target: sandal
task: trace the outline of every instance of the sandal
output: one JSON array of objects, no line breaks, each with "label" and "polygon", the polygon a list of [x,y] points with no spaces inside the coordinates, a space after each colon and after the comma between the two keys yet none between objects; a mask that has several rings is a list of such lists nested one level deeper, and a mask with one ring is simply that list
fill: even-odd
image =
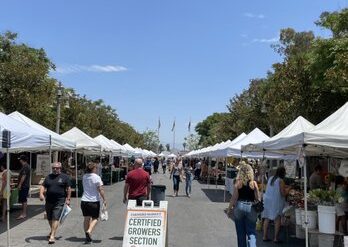
[{"label": "sandal", "polygon": [[263,242],[270,242],[272,240],[270,239],[263,239]]},{"label": "sandal", "polygon": [[21,220],[26,218],[26,216],[23,216],[21,215],[17,217],[16,220]]},{"label": "sandal", "polygon": [[54,244],[55,243],[55,239],[49,239],[48,242],[48,244]]}]

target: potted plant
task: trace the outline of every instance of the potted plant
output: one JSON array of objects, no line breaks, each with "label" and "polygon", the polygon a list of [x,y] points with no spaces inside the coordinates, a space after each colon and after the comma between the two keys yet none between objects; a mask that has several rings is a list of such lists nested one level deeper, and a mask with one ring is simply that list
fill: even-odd
[{"label": "potted plant", "polygon": [[335,232],[335,223],[336,215],[335,204],[342,200],[340,196],[336,191],[320,189],[310,190],[308,197],[309,201],[318,205],[318,214],[319,228],[319,232],[330,234],[334,234]]}]

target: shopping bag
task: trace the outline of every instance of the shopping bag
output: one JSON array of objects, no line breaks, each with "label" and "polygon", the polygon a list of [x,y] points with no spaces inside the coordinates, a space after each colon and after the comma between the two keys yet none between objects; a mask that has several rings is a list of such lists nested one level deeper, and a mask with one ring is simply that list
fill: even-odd
[{"label": "shopping bag", "polygon": [[105,206],[103,204],[101,211],[100,217],[101,221],[107,221],[108,219],[108,211],[107,211]]},{"label": "shopping bag", "polygon": [[59,219],[59,223],[62,224],[63,224],[63,223],[68,215],[72,210],[69,205],[65,204],[64,204],[62,212]]}]

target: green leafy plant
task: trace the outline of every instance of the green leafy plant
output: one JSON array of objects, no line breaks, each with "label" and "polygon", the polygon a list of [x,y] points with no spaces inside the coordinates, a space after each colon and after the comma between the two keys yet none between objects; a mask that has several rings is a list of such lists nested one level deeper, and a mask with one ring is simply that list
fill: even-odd
[{"label": "green leafy plant", "polygon": [[308,201],[314,204],[322,205],[327,206],[333,206],[340,201],[341,197],[340,198],[340,194],[335,191],[326,190],[320,189],[315,189],[310,191],[308,197]]}]

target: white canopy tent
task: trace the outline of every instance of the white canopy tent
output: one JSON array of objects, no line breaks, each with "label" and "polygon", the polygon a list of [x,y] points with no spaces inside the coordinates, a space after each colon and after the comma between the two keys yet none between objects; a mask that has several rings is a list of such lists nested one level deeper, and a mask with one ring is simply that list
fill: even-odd
[{"label": "white canopy tent", "polygon": [[250,143],[261,142],[270,138],[263,132],[260,129],[256,128],[254,130],[250,132],[250,133],[239,140],[239,141],[227,146],[219,151],[219,156],[222,157],[241,157],[241,145],[245,145]]},{"label": "white canopy tent", "polygon": [[226,153],[224,151],[227,147],[232,146],[240,141],[246,137],[247,136],[244,132],[231,141],[229,140],[216,147],[217,148],[213,149],[209,152],[209,156],[212,157],[227,157],[223,155]]},{"label": "white canopy tent", "polygon": [[169,158],[176,158],[178,156],[176,155],[172,153],[173,154],[168,155]]},{"label": "white canopy tent", "polygon": [[26,125],[31,128],[41,131],[49,135],[51,139],[51,150],[73,150],[77,147],[75,142],[70,140],[47,128],[34,121],[17,111],[15,111],[8,115],[10,117]]},{"label": "white canopy tent", "polygon": [[[0,140],[2,144],[0,148],[1,152],[6,153],[7,167],[7,178],[10,178],[10,153],[13,152],[34,151],[38,151],[45,150],[49,149],[51,143],[49,135],[43,132],[28,126],[0,112]],[[10,246],[10,213],[8,209],[7,214],[7,246]],[[7,179],[7,194],[10,194],[10,179]],[[10,200],[7,200],[7,208],[10,208]]]},{"label": "white canopy tent", "polygon": [[72,140],[76,143],[76,148],[79,152],[91,154],[99,154],[102,150],[103,152],[102,147],[99,143],[82,131],[76,127],[73,127],[73,128],[66,132],[62,134],[63,137]]},{"label": "white canopy tent", "polygon": [[244,151],[257,152],[262,152],[266,150],[273,150],[278,149],[282,144],[281,143],[285,140],[289,138],[293,138],[296,136],[301,136],[302,133],[307,132],[313,129],[315,126],[307,120],[301,116],[297,118],[280,132],[276,135],[269,139],[263,142],[255,143],[244,146],[242,146],[242,150]]},{"label": "white canopy tent", "polygon": [[112,142],[111,144],[111,141],[103,135],[99,135],[93,139],[97,142],[103,147],[104,151],[111,153],[115,153],[119,152],[119,149],[116,148]]},{"label": "white canopy tent", "polygon": [[123,145],[122,145],[127,151],[130,156],[131,154],[131,156],[135,154],[135,152],[134,148],[127,143]]},{"label": "white canopy tent", "polygon": [[[42,131],[35,129],[24,124],[0,112],[0,127],[1,133],[6,130],[11,131],[10,146],[9,151],[12,152],[37,151],[48,150],[50,146],[50,135]],[[2,135],[1,136],[1,142],[2,140]]]},{"label": "white canopy tent", "polygon": [[112,138],[110,141],[114,146],[116,148],[120,150],[119,153],[122,156],[128,156],[129,154],[129,153],[126,148],[114,140]]},{"label": "white canopy tent", "polygon": [[[298,155],[298,159],[304,167],[304,177],[307,178],[306,156],[321,156],[343,158],[348,158],[348,101],[346,104],[313,128],[309,130],[298,133],[291,136],[280,138],[269,143],[267,142],[262,143],[261,148],[268,151],[286,154],[293,154]],[[304,190],[305,196],[305,219],[307,219],[307,189]],[[308,247],[308,228],[307,224],[305,228],[306,236],[306,247]],[[304,187],[307,188],[307,179],[304,179]],[[252,145],[251,148],[255,148]]]}]

